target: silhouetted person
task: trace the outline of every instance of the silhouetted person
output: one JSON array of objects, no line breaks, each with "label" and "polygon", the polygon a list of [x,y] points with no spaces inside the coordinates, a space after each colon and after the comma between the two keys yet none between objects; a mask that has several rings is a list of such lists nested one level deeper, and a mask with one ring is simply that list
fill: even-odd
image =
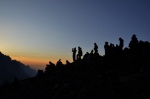
[{"label": "silhouetted person", "polygon": [[70,65],[70,63],[67,59],[66,61],[66,65]]},{"label": "silhouetted person", "polygon": [[98,47],[96,43],[94,43],[94,52],[95,50],[94,54],[97,54],[98,52]]},{"label": "silhouetted person", "polygon": [[93,50],[91,50],[90,54],[93,55]]},{"label": "silhouetted person", "polygon": [[120,50],[122,50],[124,45],[124,40],[121,38],[119,38],[120,43],[119,44]]},{"label": "silhouetted person", "polygon": [[86,53],[83,57],[83,60],[86,61],[88,60],[88,56],[90,55],[87,51]]},{"label": "silhouetted person", "polygon": [[76,47],[74,48],[72,48],[73,56],[73,61],[77,60],[76,59]]},{"label": "silhouetted person", "polygon": [[111,42],[109,47],[112,52],[113,49],[113,44]]},{"label": "silhouetted person", "polygon": [[134,34],[131,39],[131,40],[129,44],[130,49],[132,50],[136,50],[137,44],[138,46],[138,41],[135,34]]},{"label": "silhouetted person", "polygon": [[105,50],[105,55],[108,55],[109,51],[109,47],[108,42],[105,42],[104,48]]},{"label": "silhouetted person", "polygon": [[61,66],[62,64],[61,60],[60,58],[56,65],[57,66]]},{"label": "silhouetted person", "polygon": [[55,66],[55,64],[50,61],[49,63],[51,66]]},{"label": "silhouetted person", "polygon": [[110,43],[110,46],[108,46],[109,54],[114,55],[115,53],[115,49],[114,44]]},{"label": "silhouetted person", "polygon": [[129,48],[125,47],[123,51],[124,55],[128,55],[129,51]]},{"label": "silhouetted person", "polygon": [[56,68],[55,64],[50,61],[49,60],[49,64],[47,64],[45,69],[47,74],[48,73],[49,73],[55,70]]},{"label": "silhouetted person", "polygon": [[78,47],[78,51],[77,60],[81,60],[82,52],[82,51],[81,47]]}]

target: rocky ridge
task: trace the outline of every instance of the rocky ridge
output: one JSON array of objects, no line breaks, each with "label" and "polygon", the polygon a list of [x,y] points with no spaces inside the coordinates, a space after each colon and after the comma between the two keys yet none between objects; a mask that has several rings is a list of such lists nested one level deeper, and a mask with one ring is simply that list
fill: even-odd
[{"label": "rocky ridge", "polygon": [[86,55],[88,56],[90,55],[90,59],[85,57],[80,60],[76,60],[71,63],[67,62],[67,64],[61,64],[60,59],[56,65],[51,62],[46,66],[46,72],[39,71],[37,76],[24,80],[15,82],[11,84],[7,84],[0,88],[0,98],[3,99],[101,99],[99,98],[106,99],[115,99],[113,98],[121,99],[133,99],[150,98],[149,94],[150,90],[150,61],[149,63],[150,55],[150,43],[141,41],[136,42],[134,34],[128,48],[126,48],[119,50],[119,48],[107,46],[106,48],[110,48],[112,50],[104,49],[108,51],[103,57],[97,53],[91,54]]}]

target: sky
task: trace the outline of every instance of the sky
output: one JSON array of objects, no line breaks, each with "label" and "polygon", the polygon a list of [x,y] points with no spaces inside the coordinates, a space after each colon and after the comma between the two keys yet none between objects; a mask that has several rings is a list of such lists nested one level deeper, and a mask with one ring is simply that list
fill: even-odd
[{"label": "sky", "polygon": [[115,44],[119,44],[119,37],[122,37],[124,40],[124,46],[127,47],[132,35],[136,33],[138,40],[149,41],[150,33],[150,0],[0,0],[0,51],[5,54],[8,55],[13,59],[15,59],[35,69],[44,69],[46,65],[51,61],[56,63],[60,58],[64,64],[66,60],[72,61],[72,48],[80,46],[84,54],[91,51],[94,47],[94,43],[96,42],[99,48],[98,49],[100,55],[104,55],[104,45],[106,41]]}]

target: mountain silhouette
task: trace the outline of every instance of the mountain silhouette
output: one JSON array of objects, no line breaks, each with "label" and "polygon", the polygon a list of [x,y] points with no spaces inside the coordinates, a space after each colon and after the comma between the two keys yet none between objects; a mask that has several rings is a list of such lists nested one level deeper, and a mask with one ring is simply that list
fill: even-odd
[{"label": "mountain silhouette", "polygon": [[26,66],[22,63],[16,60],[11,60],[11,58],[9,56],[5,55],[4,54],[0,52],[0,85],[1,85],[6,81],[11,82],[9,83],[13,82],[15,77],[19,80],[21,80],[35,76],[37,72],[29,67],[30,66]]},{"label": "mountain silhouette", "polygon": [[[77,58],[76,54],[73,50],[73,61],[71,64],[67,59],[66,64],[62,64],[61,59],[59,59],[56,65],[50,61],[46,66],[45,71],[39,70],[36,76],[34,77],[19,81],[15,77],[13,83],[6,82],[0,89],[0,98],[3,99],[144,99],[150,99],[149,91],[150,93],[150,60],[149,62],[150,56],[150,43],[147,41],[139,41],[135,35],[133,35],[129,44],[129,47],[124,47],[124,40],[121,38],[119,38],[120,43],[115,46],[114,44],[106,42],[104,46],[105,54],[104,56],[99,55],[98,51],[98,47],[96,43],[94,43],[94,49],[92,49],[91,53],[87,52],[82,59],[82,54],[80,53],[81,47],[79,49],[79,53],[77,54],[79,58]],[[8,56],[6,60],[11,60]]]}]

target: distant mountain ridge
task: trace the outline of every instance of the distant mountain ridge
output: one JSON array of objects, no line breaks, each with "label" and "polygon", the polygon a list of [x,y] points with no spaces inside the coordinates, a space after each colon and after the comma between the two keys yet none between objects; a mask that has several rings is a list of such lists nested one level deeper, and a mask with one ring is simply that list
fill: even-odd
[{"label": "distant mountain ridge", "polygon": [[11,56],[4,55],[4,54],[0,52],[0,85],[1,85],[6,81],[10,82],[10,83],[14,81],[14,77],[15,77],[19,80],[21,80],[35,76],[37,73],[36,71],[32,69],[28,66],[27,66],[20,62],[16,60],[13,60],[9,57]]}]

